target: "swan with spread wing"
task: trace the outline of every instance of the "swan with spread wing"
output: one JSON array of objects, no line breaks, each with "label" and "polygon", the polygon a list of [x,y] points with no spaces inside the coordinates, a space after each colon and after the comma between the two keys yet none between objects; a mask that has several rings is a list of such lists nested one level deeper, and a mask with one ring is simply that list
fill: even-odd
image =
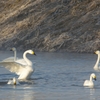
[{"label": "swan with spread wing", "polygon": [[0,66],[2,66],[9,70],[10,71],[17,74],[18,75],[19,75],[18,79],[20,80],[24,80],[29,79],[31,75],[33,72],[33,70],[32,65],[33,65],[31,61],[26,57],[27,54],[31,54],[35,55],[35,52],[31,50],[28,50],[24,52],[23,55],[23,59],[19,59],[14,61],[9,61],[5,60],[0,62]]}]

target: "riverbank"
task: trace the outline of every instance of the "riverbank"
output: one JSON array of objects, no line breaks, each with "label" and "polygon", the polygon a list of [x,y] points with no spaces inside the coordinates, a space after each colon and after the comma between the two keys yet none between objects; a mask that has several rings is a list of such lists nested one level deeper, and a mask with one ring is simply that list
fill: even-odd
[{"label": "riverbank", "polygon": [[56,51],[80,52],[93,52],[98,49],[100,49],[100,44],[99,46],[100,40],[100,16],[99,18],[100,12],[100,1],[98,0],[70,0],[34,0],[36,1],[30,0],[6,0],[1,0],[0,3],[0,12],[1,10],[0,19],[0,49],[8,49],[14,46],[15,47],[19,50],[25,50],[30,48],[39,51],[47,51],[51,52]]}]

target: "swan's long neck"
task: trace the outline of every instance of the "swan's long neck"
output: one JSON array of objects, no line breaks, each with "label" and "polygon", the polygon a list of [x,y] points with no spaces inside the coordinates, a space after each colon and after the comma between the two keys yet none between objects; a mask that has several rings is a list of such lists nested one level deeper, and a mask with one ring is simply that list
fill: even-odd
[{"label": "swan's long neck", "polygon": [[92,76],[90,74],[90,81],[92,81]]},{"label": "swan's long neck", "polygon": [[98,54],[98,57],[96,63],[94,67],[94,69],[98,69],[98,66],[100,58],[100,54]]},{"label": "swan's long neck", "polygon": [[28,65],[31,67],[32,66],[32,62],[26,57],[26,54],[29,52],[26,51],[23,55],[23,57],[27,64]]},{"label": "swan's long neck", "polygon": [[17,59],[16,54],[17,51],[15,49],[14,54],[14,61]]}]

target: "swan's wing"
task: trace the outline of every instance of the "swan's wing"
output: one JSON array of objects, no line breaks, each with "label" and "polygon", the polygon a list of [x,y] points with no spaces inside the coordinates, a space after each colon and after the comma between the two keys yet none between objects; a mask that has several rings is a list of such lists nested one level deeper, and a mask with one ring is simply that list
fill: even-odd
[{"label": "swan's wing", "polygon": [[[1,61],[6,62],[11,62],[9,61],[13,62],[14,61],[14,57],[9,57]],[[18,59],[17,57],[16,59]]]},{"label": "swan's wing", "polygon": [[87,86],[91,83],[90,82],[89,80],[85,80],[83,86]]},{"label": "swan's wing", "polygon": [[16,62],[23,65],[27,65],[26,61],[22,58],[23,59],[20,59],[16,60]]},{"label": "swan's wing", "polygon": [[11,80],[9,80],[7,84],[12,84],[14,82]]},{"label": "swan's wing", "polygon": [[4,67],[10,71],[17,74],[18,75],[22,74],[21,73],[25,68],[26,67],[22,65],[15,62],[0,62],[0,66]]},{"label": "swan's wing", "polygon": [[9,57],[3,60],[5,62],[11,61],[14,61],[14,57]]}]

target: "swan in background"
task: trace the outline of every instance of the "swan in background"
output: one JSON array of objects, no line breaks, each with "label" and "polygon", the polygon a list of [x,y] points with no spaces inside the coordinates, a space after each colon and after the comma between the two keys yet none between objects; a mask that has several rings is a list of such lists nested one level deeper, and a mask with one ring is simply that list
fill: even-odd
[{"label": "swan in background", "polygon": [[100,62],[99,64],[100,58],[100,51],[98,50],[94,53],[98,55],[98,57],[96,63],[94,67],[94,70],[99,71],[100,71]]},{"label": "swan in background", "polygon": [[[18,79],[21,80],[25,80],[29,79],[31,75],[33,72],[33,70],[32,65],[33,65],[31,61],[26,57],[26,54],[31,54],[35,55],[35,52],[31,50],[28,50],[24,52],[23,55],[23,59],[19,60],[21,59],[14,61],[2,61],[0,62],[0,66],[2,66],[6,68],[10,71],[17,74],[18,75],[19,75]],[[24,64],[22,63],[25,62]],[[22,62],[21,63],[21,61],[22,61]]]},{"label": "swan in background", "polygon": [[14,47],[9,50],[14,52],[14,57],[9,57],[3,60],[4,61],[13,61],[17,60],[17,59],[16,55],[17,51],[15,47]]},{"label": "swan in background", "polygon": [[90,80],[85,80],[83,84],[83,86],[92,87],[94,87],[93,79],[96,80],[96,76],[93,72],[90,76]]},{"label": "swan in background", "polygon": [[16,57],[17,51],[15,47],[14,47],[10,49],[12,50],[11,51],[15,52],[14,53],[14,59],[13,57],[14,61],[17,60],[17,55]]},{"label": "swan in background", "polygon": [[14,77],[11,81],[10,79],[7,84],[14,85],[20,84],[18,80]]}]

